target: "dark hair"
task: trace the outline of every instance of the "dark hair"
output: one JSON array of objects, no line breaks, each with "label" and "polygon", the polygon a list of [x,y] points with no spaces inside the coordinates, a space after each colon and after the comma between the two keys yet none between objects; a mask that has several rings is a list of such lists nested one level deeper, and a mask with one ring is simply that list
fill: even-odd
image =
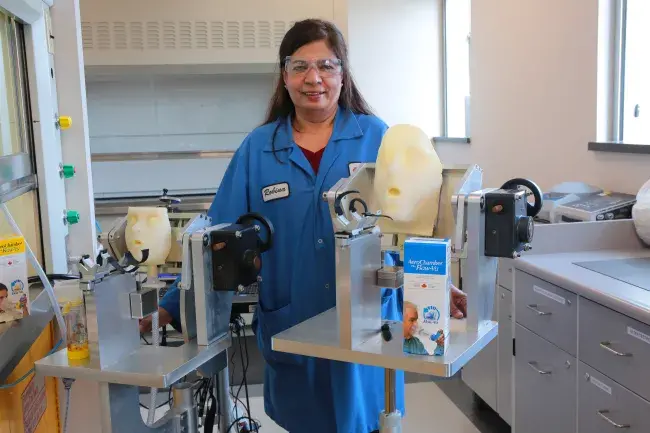
[{"label": "dark hair", "polygon": [[2,291],[3,290],[8,292],[8,290],[7,286],[2,283],[0,283],[0,291]]},{"label": "dark hair", "polygon": [[325,41],[329,47],[342,62],[342,87],[339,99],[339,105],[358,114],[372,114],[371,110],[359,91],[352,77],[349,66],[348,51],[343,35],[335,25],[327,21],[316,19],[307,19],[295,23],[284,36],[279,49],[279,77],[275,91],[271,99],[264,124],[272,123],[279,118],[283,118],[294,114],[295,107],[284,84],[283,75],[285,64],[285,59],[303,46],[316,41]]}]

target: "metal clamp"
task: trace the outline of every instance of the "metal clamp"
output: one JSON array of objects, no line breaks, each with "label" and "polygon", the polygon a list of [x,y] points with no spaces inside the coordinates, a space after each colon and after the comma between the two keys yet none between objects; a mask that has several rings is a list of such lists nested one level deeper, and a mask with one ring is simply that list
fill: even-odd
[{"label": "metal clamp", "polygon": [[548,375],[552,373],[551,371],[547,371],[541,370],[537,367],[537,362],[535,361],[530,361],[532,362],[528,362],[528,365],[534,370],[541,375]]},{"label": "metal clamp", "polygon": [[158,296],[158,291],[154,288],[144,288],[129,294],[131,311],[131,317],[135,319],[142,319],[152,314],[158,310],[159,301]]},{"label": "metal clamp", "polygon": [[613,421],[613,420],[606,416],[606,414],[609,414],[610,410],[600,410],[597,412],[600,417],[616,428],[622,429],[625,428],[630,428],[630,424],[619,424]]},{"label": "metal clamp", "polygon": [[537,304],[530,304],[526,306],[528,307],[527,308],[533,311],[540,316],[552,315],[552,313],[550,312],[544,312],[537,309]]},{"label": "metal clamp", "polygon": [[385,266],[378,270],[377,271],[377,286],[383,288],[398,289],[403,287],[404,281],[404,272],[402,267],[390,266]]},{"label": "metal clamp", "polygon": [[624,357],[630,357],[633,355],[630,353],[625,353],[619,352],[611,348],[611,342],[602,342],[600,343],[600,347],[617,356]]}]

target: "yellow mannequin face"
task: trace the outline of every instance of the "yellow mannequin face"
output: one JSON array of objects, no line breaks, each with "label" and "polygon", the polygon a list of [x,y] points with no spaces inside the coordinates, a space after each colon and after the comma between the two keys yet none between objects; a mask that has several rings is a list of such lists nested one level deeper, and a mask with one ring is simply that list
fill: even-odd
[{"label": "yellow mannequin face", "polygon": [[171,226],[168,217],[167,209],[159,207],[129,207],[127,215],[127,226],[125,232],[126,243],[129,251],[137,261],[142,260],[142,250],[148,249],[149,253],[148,258],[144,265],[159,265],[164,264],[171,248]]},{"label": "yellow mannequin face", "polygon": [[388,129],[382,140],[376,163],[374,182],[374,192],[377,203],[383,214],[390,216],[396,223],[414,223],[432,211],[431,207],[436,206],[433,210],[437,212],[438,199],[443,179],[442,174],[443,166],[430,140],[422,130],[412,125],[396,125]]}]

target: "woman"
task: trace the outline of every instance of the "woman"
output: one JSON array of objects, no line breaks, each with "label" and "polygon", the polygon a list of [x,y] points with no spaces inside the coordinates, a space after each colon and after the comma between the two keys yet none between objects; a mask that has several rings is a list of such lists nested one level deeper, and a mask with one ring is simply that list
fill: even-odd
[{"label": "woman", "polygon": [[[334,235],[328,204],[321,198],[339,179],[349,176],[353,167],[362,162],[375,162],[380,144],[388,125],[372,114],[350,75],[347,47],[340,31],[333,24],[319,20],[306,20],[296,23],[286,34],[279,49],[280,75],[264,124],[251,132],[235,153],[208,213],[214,224],[234,222],[243,213],[257,212],[268,218],[275,227],[274,247],[265,254],[258,306],[253,321],[253,329],[266,362],[264,386],[265,412],[279,425],[290,432],[333,433],[369,433],[377,430],[380,412],[384,409],[384,369],[274,352],[271,347],[271,339],[274,335],[335,306],[336,290]],[[179,326],[179,294],[176,288],[170,290],[161,303],[159,323]],[[399,308],[392,290],[386,290],[383,297],[384,319],[400,320]],[[404,382],[402,373],[397,373],[397,407],[404,413]],[[141,323],[141,332],[150,329],[150,320]]]},{"label": "woman", "polygon": [[[258,343],[266,361],[264,392],[266,413],[279,425],[290,432],[336,433],[368,433],[378,429],[378,417],[384,406],[384,369],[274,352],[271,347],[271,337],[336,305],[334,234],[328,204],[321,198],[338,180],[349,175],[354,163],[375,161],[386,124],[371,114],[350,74],[347,49],[342,35],[332,24],[317,20],[307,20],[297,23],[286,33],[279,50],[281,75],[271,101],[265,123],[250,134],[239,148],[226,172],[209,213],[215,223],[235,221],[239,215],[252,211],[264,215],[273,223],[275,230],[274,247],[265,256],[259,302],[253,325]],[[399,407],[403,409],[403,380],[399,380]],[[397,304],[385,302],[386,307]]]}]

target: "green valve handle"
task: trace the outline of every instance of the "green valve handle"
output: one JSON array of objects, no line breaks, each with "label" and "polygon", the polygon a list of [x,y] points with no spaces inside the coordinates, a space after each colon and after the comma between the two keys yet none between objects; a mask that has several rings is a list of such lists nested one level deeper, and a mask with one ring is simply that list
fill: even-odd
[{"label": "green valve handle", "polygon": [[61,177],[67,179],[71,178],[76,175],[76,170],[74,166],[75,165],[61,165],[60,167],[60,171]]},{"label": "green valve handle", "polygon": [[74,224],[78,223],[80,219],[80,215],[79,212],[73,210],[69,210],[65,212],[65,222],[68,224]]}]

